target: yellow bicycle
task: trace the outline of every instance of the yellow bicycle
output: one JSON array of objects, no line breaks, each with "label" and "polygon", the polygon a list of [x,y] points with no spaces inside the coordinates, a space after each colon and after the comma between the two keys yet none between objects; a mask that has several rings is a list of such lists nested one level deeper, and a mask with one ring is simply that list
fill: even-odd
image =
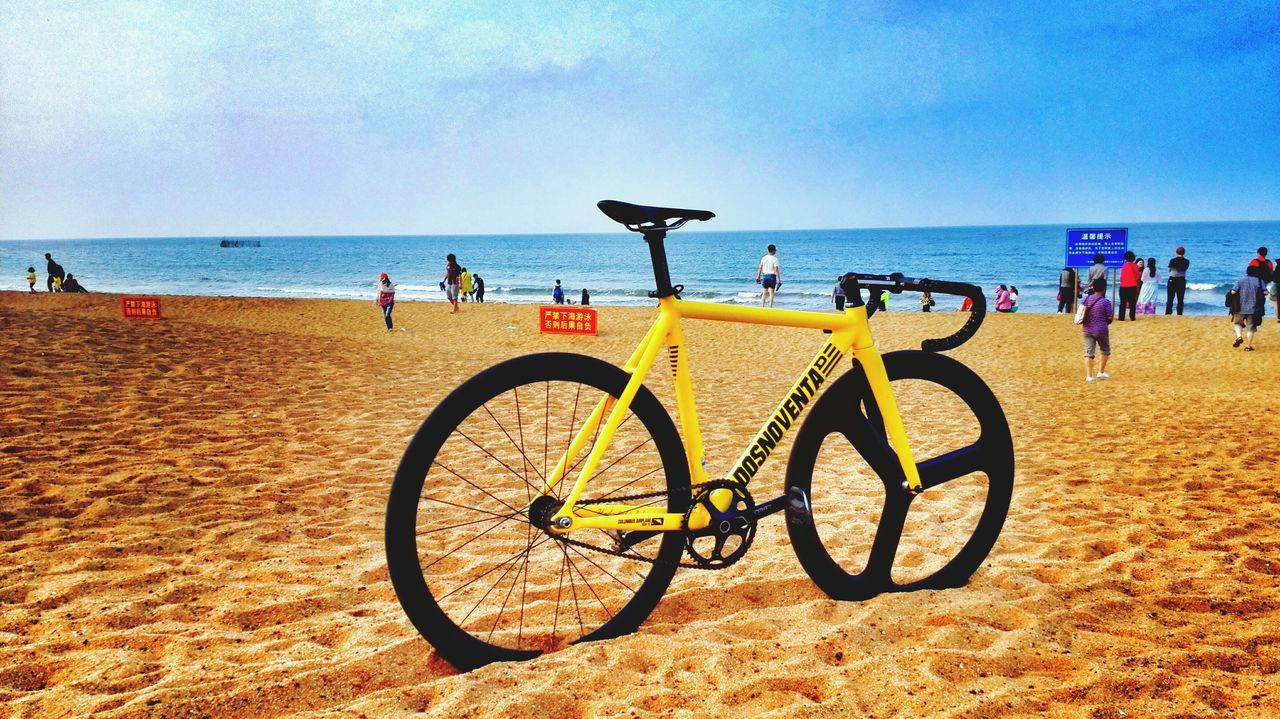
[{"label": "yellow bicycle", "polygon": [[[962,283],[851,273],[840,278],[848,303],[843,314],[781,310],[684,301],[670,279],[664,247],[666,233],[712,212],[601,201],[598,208],[646,239],[655,275],[658,318],[622,368],[579,354],[547,353],[519,357],[489,368],[454,389],[425,419],[400,462],[390,494],[385,529],[389,571],[398,599],[416,628],[446,660],[465,671],[495,661],[526,659],[566,644],[608,638],[635,631],[658,603],[679,566],[719,570],[740,560],[752,543],[759,519],[782,510],[796,556],[813,581],[834,599],[861,599],[885,592],[962,586],[989,554],[1008,514],[1015,459],[1009,429],[999,403],[984,382],[963,364],[937,352],[960,345],[976,332],[986,312],[981,288]],[[726,474],[713,478],[707,470],[682,326],[684,318],[823,330],[830,335]],[[986,475],[986,495],[974,530],[955,555],[924,578],[899,585],[891,575],[911,501],[923,491],[974,474]],[[815,504],[837,495],[812,486],[819,455],[834,443],[854,450],[884,485],[883,510],[866,559],[851,558]],[[878,304],[862,300],[861,289],[964,295],[974,300],[966,325],[949,337],[925,341],[921,349],[880,355],[867,323]],[[928,383],[962,401],[978,436],[970,443],[917,463],[892,388],[900,379]],[[781,496],[758,503],[747,487],[782,440],[798,424]],[[680,432],[644,382],[664,347],[673,381]],[[852,369],[837,376],[836,369],[852,354]],[[822,472],[842,481],[840,465]]]}]

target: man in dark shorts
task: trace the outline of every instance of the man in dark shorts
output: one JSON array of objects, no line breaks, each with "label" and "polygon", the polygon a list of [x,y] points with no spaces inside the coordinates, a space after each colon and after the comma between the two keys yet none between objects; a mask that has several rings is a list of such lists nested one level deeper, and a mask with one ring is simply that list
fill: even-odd
[{"label": "man in dark shorts", "polygon": [[758,267],[756,282],[762,285],[761,305],[765,306],[767,300],[768,307],[773,307],[776,289],[781,285],[780,265],[776,256],[776,245],[770,244],[767,248],[767,254],[763,256]]},{"label": "man in dark shorts", "polygon": [[1177,247],[1175,257],[1170,260],[1168,266],[1166,315],[1172,314],[1175,298],[1177,303],[1177,314],[1182,316],[1184,307],[1184,298],[1186,286],[1186,273],[1191,263],[1185,257],[1185,248]]},{"label": "man in dark shorts", "polygon": [[49,292],[54,292],[54,278],[57,277],[59,285],[65,280],[65,272],[61,265],[54,261],[51,257],[51,253],[45,253],[45,257],[47,261],[47,272],[48,276],[47,283],[47,288]]}]

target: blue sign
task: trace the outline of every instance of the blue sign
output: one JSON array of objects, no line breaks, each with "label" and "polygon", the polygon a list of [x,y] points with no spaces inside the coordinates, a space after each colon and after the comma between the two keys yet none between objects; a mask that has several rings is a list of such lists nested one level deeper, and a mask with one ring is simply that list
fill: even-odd
[{"label": "blue sign", "polygon": [[1086,267],[1094,265],[1094,256],[1102,254],[1106,268],[1119,268],[1123,266],[1125,253],[1128,249],[1127,228],[1111,228],[1107,229],[1067,229],[1066,256],[1066,267]]}]

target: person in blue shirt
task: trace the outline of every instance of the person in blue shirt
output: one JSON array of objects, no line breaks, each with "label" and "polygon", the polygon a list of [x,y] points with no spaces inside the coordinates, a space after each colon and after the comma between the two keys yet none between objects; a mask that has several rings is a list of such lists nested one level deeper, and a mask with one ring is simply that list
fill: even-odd
[{"label": "person in blue shirt", "polygon": [[565,297],[561,285],[561,281],[557,279],[552,293],[554,304],[564,304]]}]

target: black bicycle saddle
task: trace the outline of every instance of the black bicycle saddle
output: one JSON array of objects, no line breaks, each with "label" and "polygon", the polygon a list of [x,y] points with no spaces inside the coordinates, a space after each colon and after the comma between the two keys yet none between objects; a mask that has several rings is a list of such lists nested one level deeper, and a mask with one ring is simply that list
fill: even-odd
[{"label": "black bicycle saddle", "polygon": [[655,228],[664,227],[669,220],[677,219],[682,221],[695,220],[704,221],[715,217],[713,212],[704,210],[658,207],[638,205],[614,200],[602,200],[596,204],[600,210],[611,219],[632,228],[639,228],[649,226]]}]

